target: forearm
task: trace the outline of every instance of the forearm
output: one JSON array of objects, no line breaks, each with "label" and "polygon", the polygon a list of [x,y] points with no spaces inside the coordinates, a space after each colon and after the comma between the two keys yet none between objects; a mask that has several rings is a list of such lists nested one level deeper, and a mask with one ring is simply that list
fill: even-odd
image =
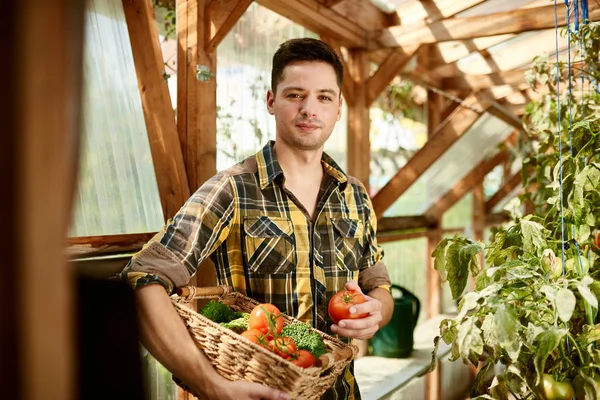
[{"label": "forearm", "polygon": [[380,301],[382,305],[381,314],[382,320],[379,324],[380,329],[389,323],[392,317],[394,306],[394,302],[390,292],[384,289],[380,288],[375,288],[368,293],[368,296],[372,297]]},{"label": "forearm", "polygon": [[214,369],[207,358],[196,346],[163,287],[153,284],[135,290],[140,328],[141,341],[154,357],[171,372],[193,389],[200,395],[207,398],[214,398],[213,390],[216,389],[217,383],[223,379]]}]

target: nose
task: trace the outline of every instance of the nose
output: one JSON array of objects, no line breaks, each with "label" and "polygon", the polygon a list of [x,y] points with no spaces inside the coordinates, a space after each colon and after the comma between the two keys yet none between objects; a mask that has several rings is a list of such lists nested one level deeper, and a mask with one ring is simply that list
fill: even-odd
[{"label": "nose", "polygon": [[300,113],[304,118],[309,119],[313,118],[316,115],[315,112],[314,100],[309,97],[311,96],[307,96],[300,104]]}]

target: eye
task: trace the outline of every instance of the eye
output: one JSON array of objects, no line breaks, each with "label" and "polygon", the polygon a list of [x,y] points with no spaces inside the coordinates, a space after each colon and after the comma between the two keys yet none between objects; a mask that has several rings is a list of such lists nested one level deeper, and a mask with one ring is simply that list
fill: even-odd
[{"label": "eye", "polygon": [[322,95],[320,96],[321,100],[328,101],[332,101],[331,97],[324,95]]},{"label": "eye", "polygon": [[297,93],[291,93],[286,96],[288,98],[301,98],[301,95]]}]

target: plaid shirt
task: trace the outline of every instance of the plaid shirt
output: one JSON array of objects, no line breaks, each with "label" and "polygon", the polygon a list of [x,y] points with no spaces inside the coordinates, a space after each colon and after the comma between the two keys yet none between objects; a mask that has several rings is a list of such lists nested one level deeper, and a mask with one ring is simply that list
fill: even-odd
[{"label": "plaid shirt", "polygon": [[[332,323],[327,311],[328,300],[350,280],[356,280],[365,294],[378,286],[389,289],[390,281],[386,268],[382,261],[383,252],[376,242],[376,217],[367,192],[359,181],[346,175],[328,155],[323,154],[321,162],[325,173],[318,197],[316,219],[312,219],[293,194],[285,189],[283,172],[274,154],[271,142],[255,155],[213,177],[194,193],[171,222],[132,259],[121,275],[135,287],[156,283],[163,285],[170,294],[177,287],[186,285],[204,259],[210,257],[216,269],[218,283],[227,285],[259,302],[275,304],[282,312],[311,324],[319,330],[332,334],[329,327]],[[332,399],[359,399],[360,395],[353,374],[353,362],[323,398]]]}]

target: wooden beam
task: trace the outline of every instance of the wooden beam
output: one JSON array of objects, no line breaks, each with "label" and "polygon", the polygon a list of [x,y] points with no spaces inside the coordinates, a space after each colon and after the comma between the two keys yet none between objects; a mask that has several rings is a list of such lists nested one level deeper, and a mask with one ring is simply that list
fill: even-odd
[{"label": "wooden beam", "polygon": [[[434,135],[396,174],[373,198],[373,204],[376,214],[380,217],[416,180],[429,167],[460,137],[470,128],[481,115],[477,112],[470,108],[465,107],[461,107],[439,125]],[[475,96],[469,96],[465,101],[465,103],[485,111],[489,107],[489,103],[479,101]]]},{"label": "wooden beam", "polygon": [[339,56],[342,62],[344,69],[344,73],[342,87],[342,93],[346,102],[346,106],[351,106],[354,102],[354,92],[355,84],[353,76],[349,72],[349,68],[347,60],[344,58],[339,41],[330,37],[325,36],[321,34],[320,39],[329,45]]},{"label": "wooden beam", "polygon": [[393,17],[385,13],[377,7],[369,0],[349,0],[339,1],[334,4],[330,1],[320,0],[320,2],[334,11],[343,17],[357,24],[362,28],[366,30],[380,29],[380,28],[394,25],[398,22]]},{"label": "wooden beam", "polygon": [[388,217],[379,218],[377,232],[383,234],[402,231],[425,228],[430,228],[436,225],[436,220],[424,215],[412,216]]},{"label": "wooden beam", "polygon": [[253,0],[211,0],[206,9],[205,31],[206,35],[205,42],[205,50],[210,52],[215,51],[217,47],[237,22],[251,4]]},{"label": "wooden beam", "polygon": [[[431,23],[424,26],[399,26],[387,28],[374,32],[369,36],[369,40],[377,42],[381,47],[394,47],[412,44],[433,43],[455,40],[474,39],[480,37],[527,32],[532,31],[551,28],[555,27],[554,6],[550,5],[528,9],[519,9],[505,12],[461,18],[452,18]],[[558,25],[563,27],[566,23],[565,18],[566,12],[565,7],[558,7]],[[594,8],[589,11],[590,20],[595,21],[600,19],[600,8]]]},{"label": "wooden beam", "polygon": [[[211,73],[216,74],[216,53],[207,51],[203,38],[206,38],[205,11],[209,0],[179,0],[177,4],[178,78],[177,108],[178,112],[178,131],[183,152],[190,189],[190,193],[194,192],[207,180],[216,174],[216,121],[217,117],[216,98],[216,77],[211,78],[206,82],[196,79],[196,70],[198,65],[206,67]],[[216,284],[216,272],[207,259],[199,268],[198,272],[192,279],[190,284],[200,286],[211,286]]]},{"label": "wooden beam", "polygon": [[378,243],[387,243],[405,240],[407,240],[425,237],[428,235],[427,230],[421,230],[416,232],[398,233],[384,234],[380,235],[378,231],[377,235],[377,239]]},{"label": "wooden beam", "polygon": [[522,174],[520,170],[516,173],[506,181],[506,182],[491,198],[486,201],[485,207],[486,213],[490,214],[493,209],[498,204],[510,193],[517,187],[522,184]]},{"label": "wooden beam", "polygon": [[369,108],[367,102],[367,91],[365,83],[369,78],[370,67],[368,55],[365,50],[354,49],[349,51],[348,69],[348,75],[352,77],[353,87],[352,91],[353,95],[353,103],[348,105],[348,126],[347,130],[348,140],[348,152],[347,157],[348,173],[360,180],[367,189],[369,188],[370,168],[370,123]]},{"label": "wooden beam", "polygon": [[460,59],[477,52],[482,52],[494,46],[504,42],[516,36],[515,34],[505,34],[486,37],[475,38],[469,40],[451,41],[422,45],[422,47],[432,47],[436,49],[437,56],[434,64],[443,65],[456,62]]},{"label": "wooden beam", "polygon": [[492,226],[497,226],[502,224],[508,221],[510,221],[510,215],[506,212],[502,212],[500,213],[495,213],[487,214],[486,217],[486,225],[487,227]]},{"label": "wooden beam", "polygon": [[379,66],[375,73],[370,77],[366,83],[368,89],[366,105],[368,108],[385,89],[389,85],[393,78],[399,74],[404,66],[408,63],[418,48],[419,47],[413,46],[391,52],[383,62]]},{"label": "wooden beam", "polygon": [[164,68],[152,3],[150,0],[123,0],[123,7],[130,39],[145,121],[163,213],[165,220],[174,216],[188,198],[190,193],[174,114],[168,88],[161,74]]},{"label": "wooden beam", "polygon": [[457,14],[476,5],[481,3],[486,0],[413,0],[409,2],[403,2],[396,11],[400,23],[397,25],[422,25],[452,17]]},{"label": "wooden beam", "polygon": [[489,103],[490,105],[488,112],[497,118],[519,130],[523,129],[523,122],[500,104],[490,95],[486,93],[482,92],[477,92],[475,95],[480,101]]},{"label": "wooden beam", "polygon": [[434,218],[440,218],[443,213],[459,201],[464,195],[472,190],[476,186],[481,183],[487,174],[496,166],[508,158],[508,151],[501,151],[494,156],[493,158],[482,161],[475,167],[457,183],[456,183],[452,189],[426,211],[424,215]]},{"label": "wooden beam", "polygon": [[366,48],[367,43],[366,38],[366,32],[360,26],[320,3],[316,0],[297,0],[293,1],[285,0],[257,0],[257,3],[265,7],[294,22],[303,26],[317,34],[334,38],[340,41],[341,45],[348,48]]},{"label": "wooden beam", "polygon": [[499,85],[506,85],[517,86],[525,83],[525,70],[510,70],[485,74],[481,74],[475,75],[463,74],[453,77],[442,79],[442,90],[470,90],[475,91],[485,89]]},{"label": "wooden beam", "polygon": [[110,235],[100,236],[93,236],[70,238],[67,239],[67,243],[66,254],[71,258],[89,257],[103,255],[107,255],[139,251],[156,233],[140,233],[138,234]]},{"label": "wooden beam", "polygon": [[[475,75],[514,70],[530,64],[534,56],[531,49],[535,49],[535,55],[547,52],[554,53],[556,46],[554,29],[549,29],[540,31],[519,40],[512,41],[501,46],[487,49],[483,53],[478,55],[474,54],[470,56],[468,64],[464,62],[460,63],[454,62],[441,65],[433,70],[437,74],[443,77],[451,77],[464,74],[473,74]],[[559,41],[559,51],[564,50],[568,45],[567,41],[562,37]]]},{"label": "wooden beam", "polygon": [[82,59],[86,3],[66,0],[21,0],[3,3],[2,33],[10,35],[4,49],[5,58],[1,70],[5,77],[2,87],[5,100],[2,105],[3,142],[0,159],[0,176],[4,191],[0,215],[6,227],[0,246],[2,253],[2,277],[0,281],[0,344],[3,399],[76,399],[78,383],[76,319],[74,313],[76,303],[73,271],[68,267],[63,250],[64,239],[71,224],[73,200],[75,195],[80,151],[82,99]]}]

